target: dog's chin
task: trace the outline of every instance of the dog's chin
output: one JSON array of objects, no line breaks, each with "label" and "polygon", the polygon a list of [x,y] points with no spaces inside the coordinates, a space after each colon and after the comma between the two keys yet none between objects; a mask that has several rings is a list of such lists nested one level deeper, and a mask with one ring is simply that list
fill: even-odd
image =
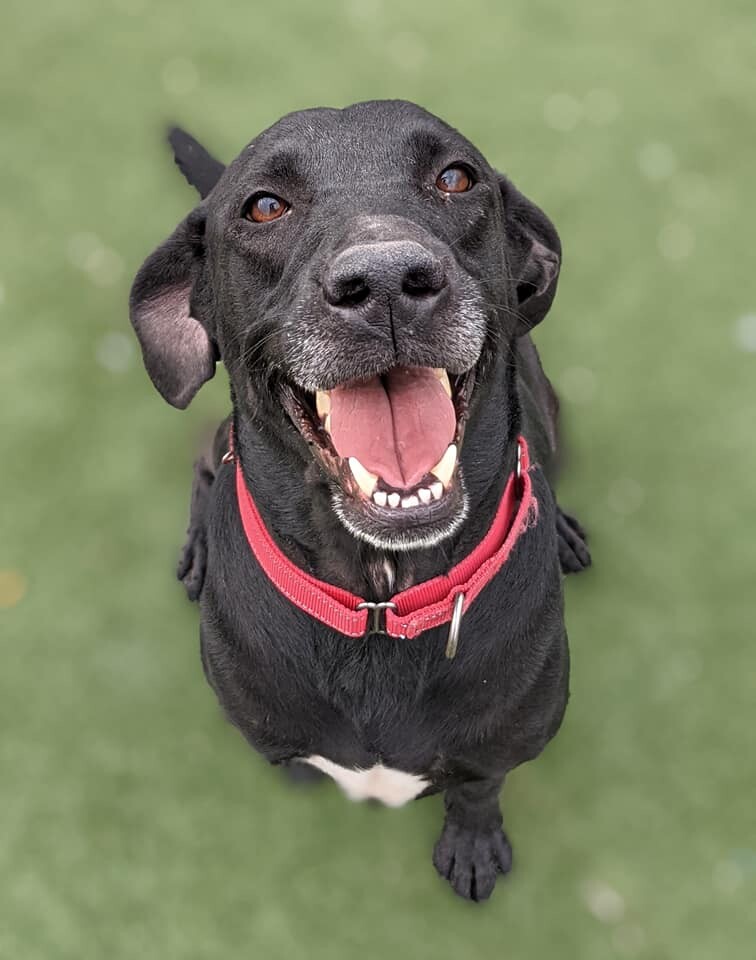
[{"label": "dog's chin", "polygon": [[468,499],[459,462],[466,418],[475,378],[474,368],[463,375],[449,376],[443,368],[404,368],[396,367],[362,380],[343,383],[327,391],[308,392],[289,381],[281,385],[281,403],[326,476],[330,486],[332,507],[340,522],[354,537],[382,550],[407,551],[432,547],[455,534],[467,516]]}]

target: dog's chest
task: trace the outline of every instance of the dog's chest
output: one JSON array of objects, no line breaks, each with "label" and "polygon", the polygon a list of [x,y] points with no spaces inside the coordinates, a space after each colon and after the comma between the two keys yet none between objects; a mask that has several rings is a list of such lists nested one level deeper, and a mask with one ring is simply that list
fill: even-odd
[{"label": "dog's chest", "polygon": [[349,798],[355,801],[361,801],[371,799],[377,800],[390,807],[399,807],[421,794],[430,785],[430,781],[419,775],[387,767],[379,763],[367,769],[352,768],[344,767],[322,756],[313,755],[303,759],[304,761],[332,778],[342,789]]}]

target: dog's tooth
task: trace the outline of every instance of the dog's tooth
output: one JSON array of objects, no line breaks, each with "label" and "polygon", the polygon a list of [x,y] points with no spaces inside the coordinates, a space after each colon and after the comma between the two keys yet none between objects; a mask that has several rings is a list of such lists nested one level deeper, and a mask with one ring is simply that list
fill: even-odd
[{"label": "dog's tooth", "polygon": [[326,417],[330,413],[331,405],[330,396],[327,391],[318,390],[316,393],[316,407],[318,415],[322,419]]},{"label": "dog's tooth", "polygon": [[443,485],[439,480],[431,485],[430,490],[432,495],[435,500],[440,500],[443,494],[444,489]]},{"label": "dog's tooth", "polygon": [[400,502],[400,495],[397,493],[392,493],[388,495],[388,505],[391,507],[398,507]]},{"label": "dog's tooth", "polygon": [[432,495],[430,489],[426,488],[418,488],[418,496],[420,500],[423,504],[427,504],[432,500]]},{"label": "dog's tooth", "polygon": [[450,444],[440,461],[431,471],[436,478],[441,481],[444,487],[448,487],[450,481],[456,464],[457,452],[457,448],[455,444]]},{"label": "dog's tooth", "polygon": [[331,416],[329,412],[326,416],[323,422],[323,426],[326,432],[330,434],[330,430]]},{"label": "dog's tooth", "polygon": [[403,508],[409,508],[418,506],[420,501],[416,495],[411,495],[406,497],[401,500],[401,504]]},{"label": "dog's tooth", "polygon": [[384,491],[375,491],[373,494],[373,499],[376,504],[381,507],[385,507],[387,503],[387,493]]},{"label": "dog's tooth", "polygon": [[451,385],[448,374],[446,370],[442,368],[435,368],[434,373],[441,384],[444,390],[450,398],[452,395]]},{"label": "dog's tooth", "polygon": [[369,496],[371,496],[377,482],[378,477],[366,470],[357,458],[351,457],[347,460],[353,476],[361,490]]}]

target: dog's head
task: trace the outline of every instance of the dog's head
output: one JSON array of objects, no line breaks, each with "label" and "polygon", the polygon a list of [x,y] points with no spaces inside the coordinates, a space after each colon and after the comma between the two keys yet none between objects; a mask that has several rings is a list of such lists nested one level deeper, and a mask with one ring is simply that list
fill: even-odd
[{"label": "dog's head", "polygon": [[141,267],[131,291],[131,316],[151,380],[169,403],[184,408],[222,359],[230,376],[237,412],[274,431],[303,472],[314,457],[329,481],[333,509],[353,535],[383,548],[405,549],[434,544],[455,531],[465,516],[466,500],[459,458],[464,426],[480,370],[544,317],[555,294],[561,254],[557,232],[542,212],[496,172],[468,140],[425,110],[403,101],[361,103],[342,110],[314,109],[289,115],[261,134],[225,169],[187,135],[175,130],[172,139],[179,165],[203,200]]}]

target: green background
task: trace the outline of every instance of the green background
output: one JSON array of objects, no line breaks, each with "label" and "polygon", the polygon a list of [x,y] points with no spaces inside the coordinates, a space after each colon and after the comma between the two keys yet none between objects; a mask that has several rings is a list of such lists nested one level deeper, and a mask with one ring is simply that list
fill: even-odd
[{"label": "green background", "polygon": [[[756,950],[755,675],[754,633],[756,286],[751,235],[756,217],[756,11],[751,0],[435,2],[169,2],[81,0],[35,4],[4,0],[0,44],[0,395],[2,486],[0,653],[0,958],[10,960],[73,958],[437,958],[470,956],[746,960]],[[512,775],[503,802],[517,867],[483,908],[456,900],[429,863],[442,812],[438,797],[394,812],[349,803],[330,785],[294,791],[248,749],[222,718],[199,669],[197,615],[171,574],[186,519],[191,464],[201,433],[228,406],[222,374],[184,414],[165,406],[146,380],[127,324],[126,295],[135,269],[195,201],[161,141],[166,122],[177,119],[228,160],[259,130],[293,108],[391,96],[416,100],[459,127],[554,217],[566,248],[559,297],[536,339],[562,398],[572,450],[560,497],[591,529],[595,568],[566,587],[573,656],[573,698],[562,733],[541,758]]]}]

